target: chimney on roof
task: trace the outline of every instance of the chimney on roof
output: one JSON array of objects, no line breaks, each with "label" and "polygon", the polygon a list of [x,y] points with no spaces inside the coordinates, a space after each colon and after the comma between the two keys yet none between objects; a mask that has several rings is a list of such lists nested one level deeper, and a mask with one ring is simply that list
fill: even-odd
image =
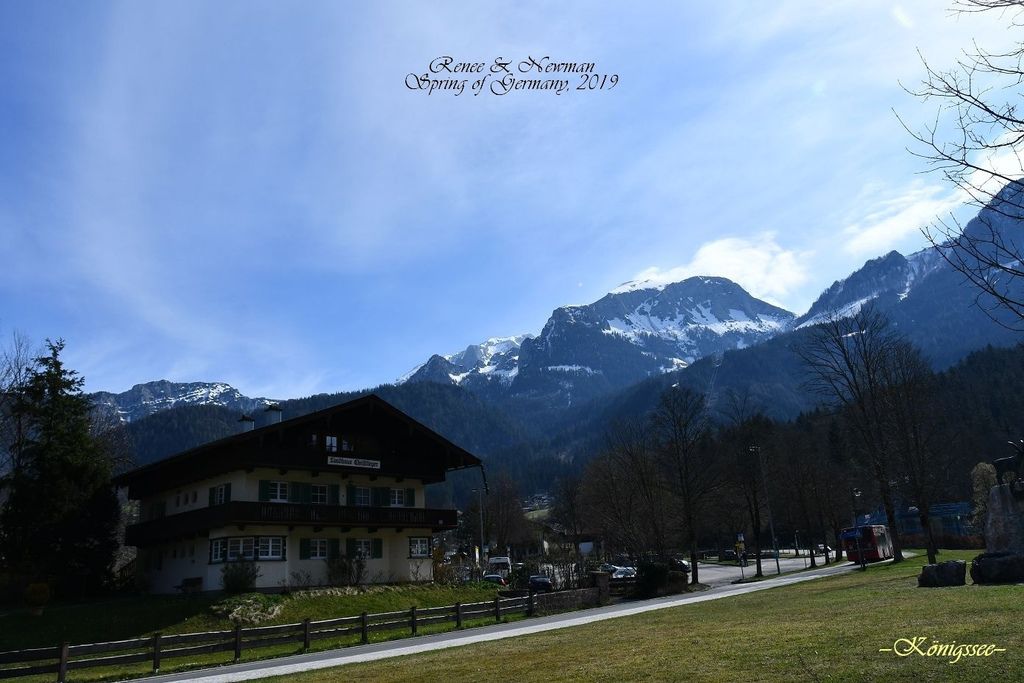
[{"label": "chimney on roof", "polygon": [[283,410],[278,404],[271,404],[263,411],[267,417],[267,424],[276,424],[281,422]]},{"label": "chimney on roof", "polygon": [[255,422],[254,418],[246,414],[243,414],[238,421],[240,424],[240,432],[246,432],[254,430],[255,426]]}]

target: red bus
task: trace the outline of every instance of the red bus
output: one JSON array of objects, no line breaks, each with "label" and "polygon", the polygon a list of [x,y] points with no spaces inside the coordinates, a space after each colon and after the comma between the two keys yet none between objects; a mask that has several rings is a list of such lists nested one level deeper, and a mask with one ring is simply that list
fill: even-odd
[{"label": "red bus", "polygon": [[863,552],[863,561],[867,562],[888,559],[893,557],[892,543],[887,527],[883,525],[863,525],[842,530],[840,537],[843,544],[843,549],[851,562],[860,563],[862,560],[861,555]]}]

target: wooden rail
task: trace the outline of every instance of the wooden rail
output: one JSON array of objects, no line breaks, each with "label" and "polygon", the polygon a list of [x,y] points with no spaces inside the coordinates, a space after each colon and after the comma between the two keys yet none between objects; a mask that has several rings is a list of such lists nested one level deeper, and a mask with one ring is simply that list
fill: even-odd
[{"label": "wooden rail", "polygon": [[302,651],[309,650],[312,641],[338,637],[358,635],[361,643],[368,643],[370,633],[409,629],[414,636],[422,626],[455,621],[456,628],[462,628],[464,620],[492,616],[497,622],[505,615],[523,612],[530,617],[533,613],[533,593],[527,597],[507,598],[496,597],[489,601],[430,608],[412,607],[408,610],[374,614],[367,614],[316,621],[307,619],[299,623],[215,631],[169,635],[156,633],[149,637],[87,644],[63,643],[59,646],[0,652],[0,680],[55,672],[57,683],[64,683],[70,670],[145,662],[151,662],[153,674],[159,673],[163,660],[219,652],[232,652],[235,663],[241,659],[243,651],[291,643],[300,643]]}]

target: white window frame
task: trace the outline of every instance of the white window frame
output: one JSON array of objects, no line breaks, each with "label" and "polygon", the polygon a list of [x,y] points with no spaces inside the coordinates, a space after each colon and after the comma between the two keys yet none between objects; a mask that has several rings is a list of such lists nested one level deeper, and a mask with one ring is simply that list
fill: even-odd
[{"label": "white window frame", "polygon": [[227,539],[227,561],[242,561],[247,560],[251,561],[255,559],[255,538],[251,536],[246,537],[231,537]]},{"label": "white window frame", "polygon": [[397,488],[390,488],[390,495],[389,499],[391,507],[405,507],[405,489]]},{"label": "white window frame", "polygon": [[210,561],[214,563],[224,562],[226,559],[226,552],[227,546],[226,539],[222,538],[214,539],[210,540],[211,546]]},{"label": "white window frame", "polygon": [[214,487],[213,505],[220,505],[226,502],[226,484],[221,484]]},{"label": "white window frame", "polygon": [[361,558],[367,560],[372,558],[372,550],[373,544],[372,539],[362,539],[355,539],[355,552],[356,558]]},{"label": "white window frame", "polygon": [[261,560],[280,560],[284,558],[284,537],[274,536],[262,536],[258,538],[257,547],[257,557]]},{"label": "white window frame", "polygon": [[310,499],[311,504],[324,505],[328,504],[329,496],[328,489],[328,485],[324,484],[311,484]]},{"label": "white window frame", "polygon": [[428,537],[409,537],[409,558],[426,558],[430,557],[430,553],[431,539]]},{"label": "white window frame", "polygon": [[289,492],[288,482],[280,481],[270,481],[268,489],[268,498],[269,502],[288,502],[288,496]]},{"label": "white window frame", "polygon": [[329,546],[327,538],[312,538],[309,542],[309,559],[328,559]]},{"label": "white window frame", "polygon": [[353,492],[354,499],[350,505],[365,507],[371,506],[372,502],[371,487],[365,487],[355,486]]},{"label": "white window frame", "polygon": [[325,448],[326,452],[330,453],[334,453],[338,452],[338,437],[335,435],[325,435]]}]

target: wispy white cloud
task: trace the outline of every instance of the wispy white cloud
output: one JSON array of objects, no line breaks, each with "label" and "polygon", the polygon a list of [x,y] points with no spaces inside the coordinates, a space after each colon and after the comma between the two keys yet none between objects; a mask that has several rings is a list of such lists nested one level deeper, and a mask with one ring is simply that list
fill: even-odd
[{"label": "wispy white cloud", "polygon": [[700,275],[725,277],[738,283],[755,296],[780,305],[793,291],[807,281],[812,254],[784,248],[778,243],[774,234],[769,232],[745,238],[737,237],[723,238],[701,245],[688,263],[666,269],[652,266],[635,275],[635,281],[659,285],[679,281],[688,277]]},{"label": "wispy white cloud", "polygon": [[930,224],[939,216],[946,215],[962,206],[964,202],[964,195],[943,185],[930,184],[917,180],[909,185],[890,190],[877,186],[866,188],[857,204],[858,216],[852,219],[842,230],[844,237],[843,249],[849,254],[857,256],[867,256],[880,254],[892,249],[908,238]]}]

